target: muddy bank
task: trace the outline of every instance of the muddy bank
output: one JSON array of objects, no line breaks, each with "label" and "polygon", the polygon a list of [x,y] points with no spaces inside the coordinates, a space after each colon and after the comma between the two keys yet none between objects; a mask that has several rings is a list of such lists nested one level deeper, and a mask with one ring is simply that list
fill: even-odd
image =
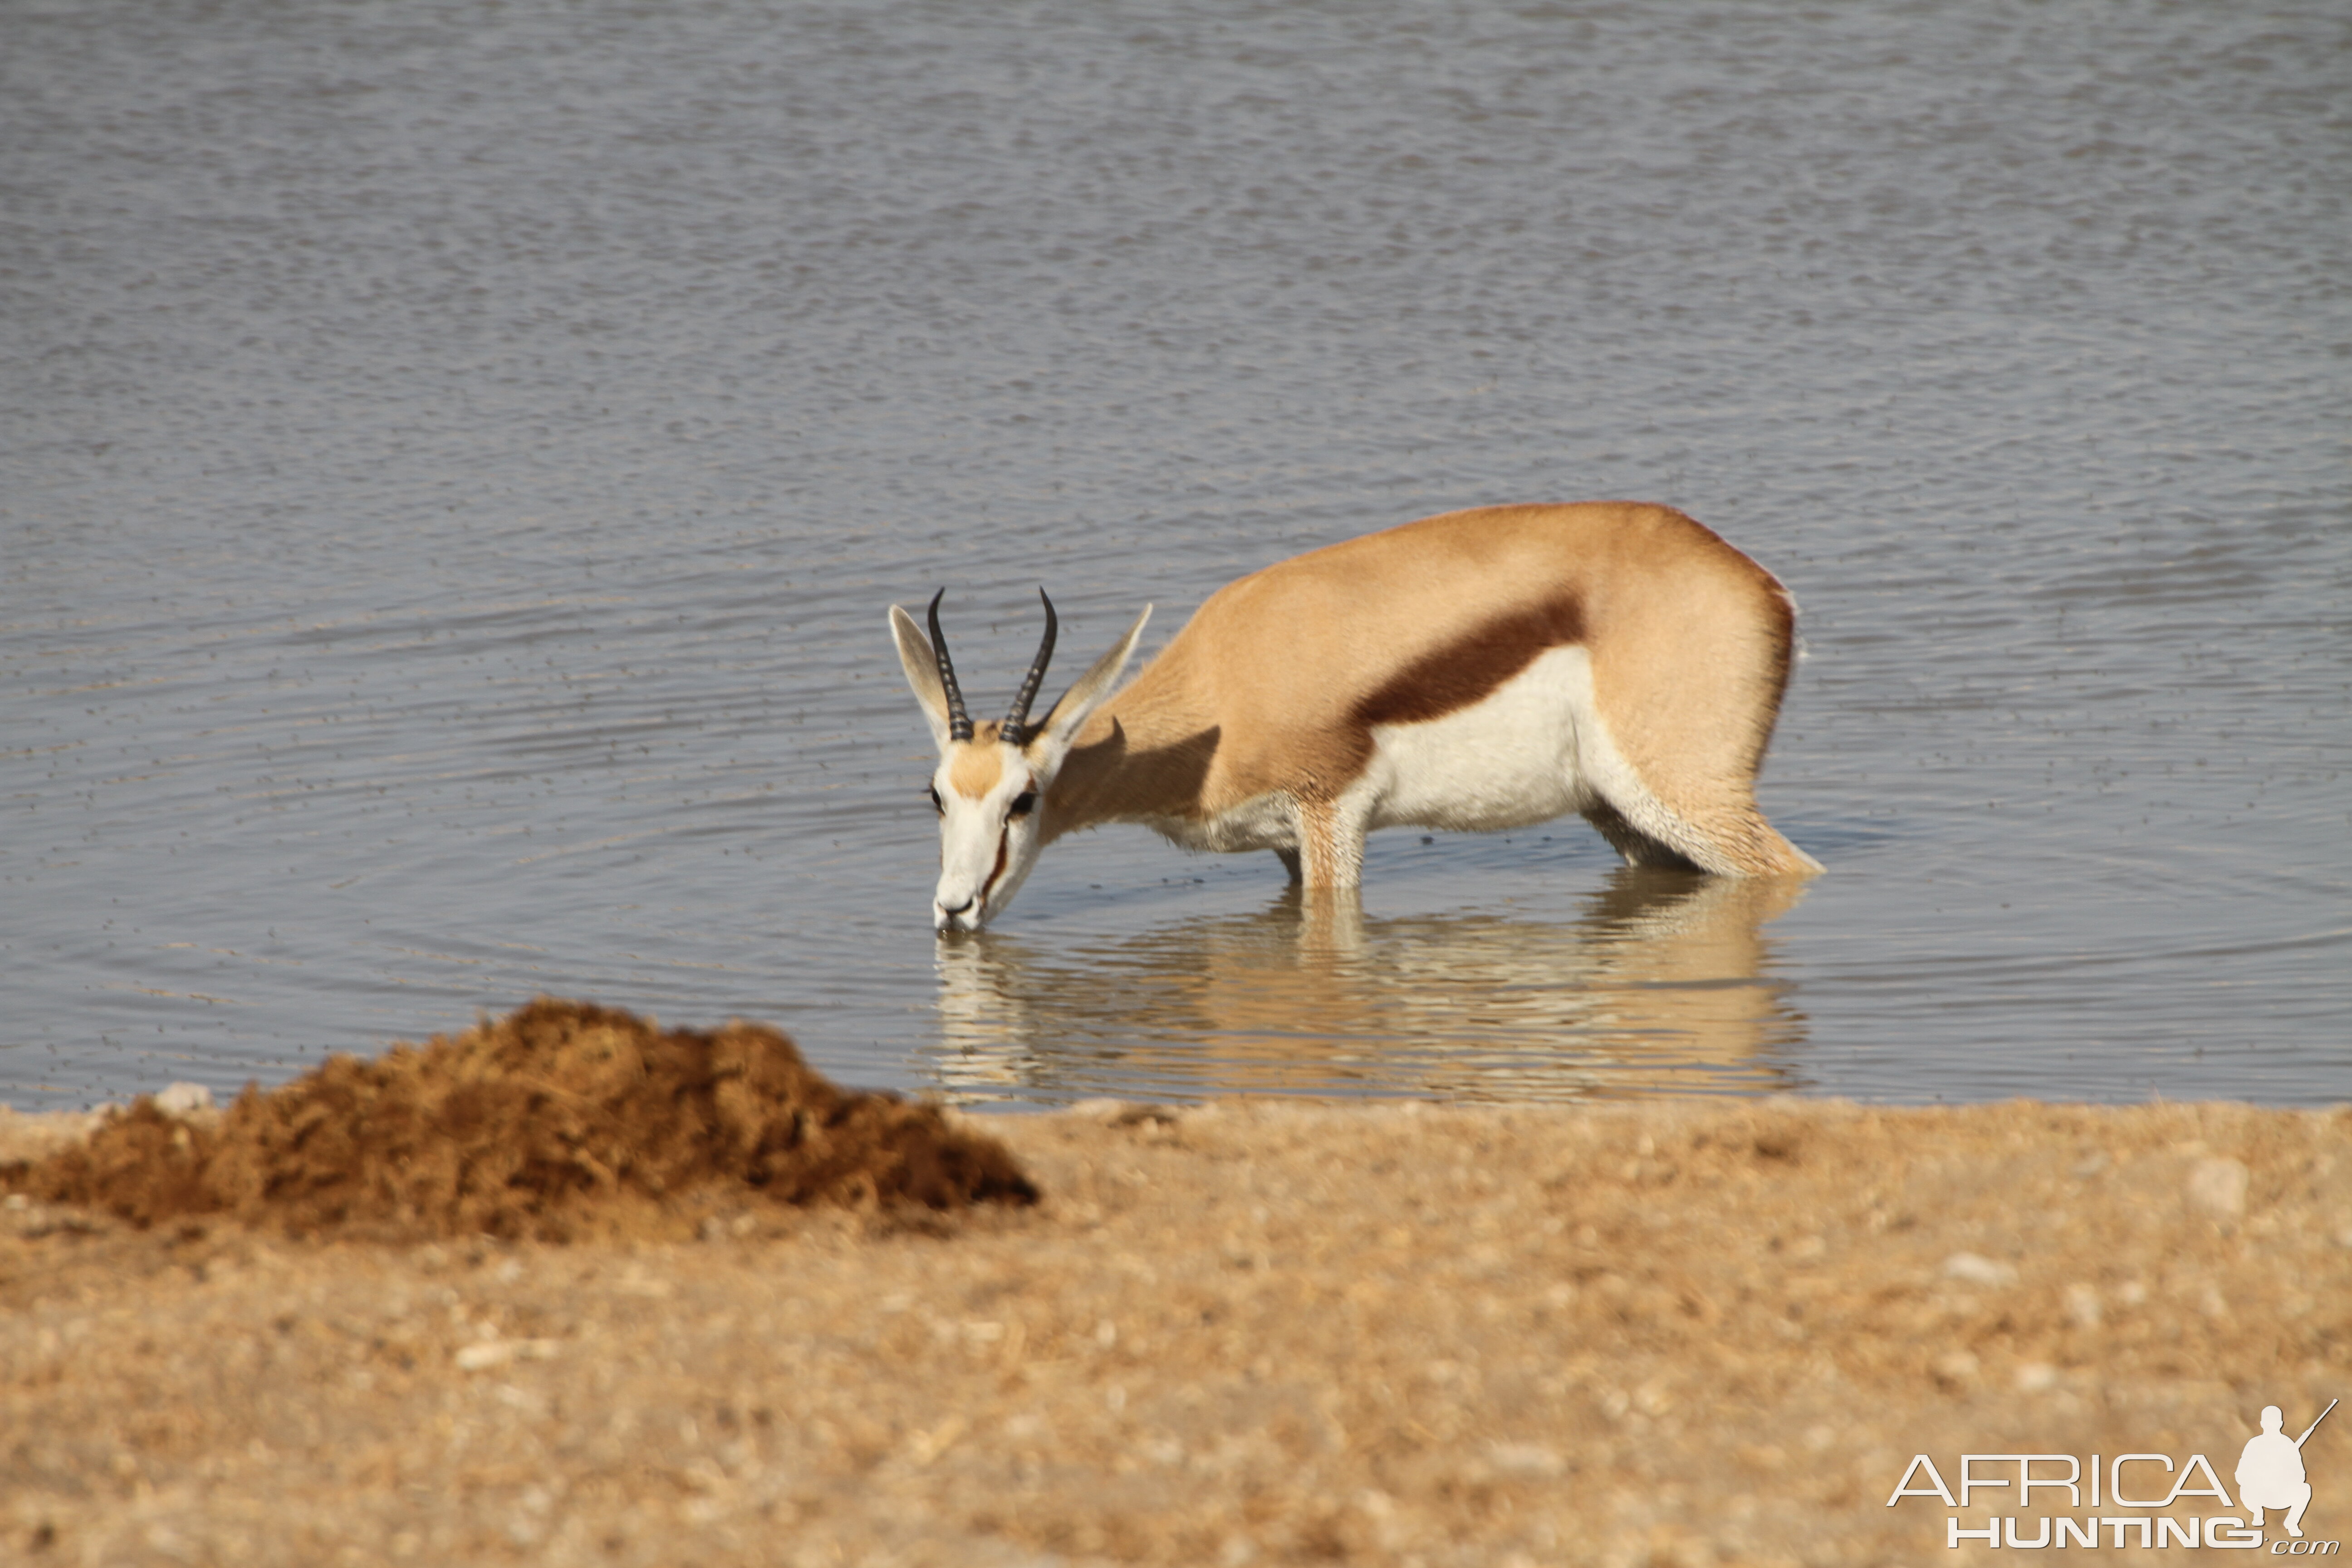
[{"label": "muddy bank", "polygon": [[[2224,1485],[2263,1404],[2280,1404],[2295,1431],[2352,1382],[2352,1117],[2178,1105],[2105,1110],[2022,1104],[1930,1110],[1750,1102],[1511,1110],[1227,1103],[1175,1115],[1108,1109],[985,1122],[1044,1194],[1034,1208],[786,1207],[746,1194],[709,1209],[697,1240],[315,1242],[205,1218],[150,1226],[21,1196],[0,1217],[0,1557],[70,1563],[1854,1563],[1946,1560],[1947,1510],[1932,1497],[1884,1506],[1916,1452],[1952,1474],[1961,1453],[2207,1455]],[[2309,1440],[2311,1539],[2352,1536],[2352,1427],[2336,1415]],[[2016,1509],[2012,1493],[1960,1515],[1968,1529]]]},{"label": "muddy bank", "polygon": [[341,1056],[268,1093],[249,1088],[222,1116],[145,1096],[117,1115],[78,1123],[87,1137],[16,1162],[0,1159],[0,1190],[105,1213],[145,1227],[162,1221],[224,1218],[294,1236],[340,1235],[394,1240],[457,1236],[553,1240],[689,1235],[709,1205],[759,1199],[785,1205],[831,1201],[950,1209],[978,1201],[1034,1202],[1035,1190],[999,1143],[891,1095],[845,1091],[808,1067],[791,1042],[773,1029],[738,1021],[713,1032],[661,1028],[625,1012],[541,997],[504,1018],[368,1061]]}]

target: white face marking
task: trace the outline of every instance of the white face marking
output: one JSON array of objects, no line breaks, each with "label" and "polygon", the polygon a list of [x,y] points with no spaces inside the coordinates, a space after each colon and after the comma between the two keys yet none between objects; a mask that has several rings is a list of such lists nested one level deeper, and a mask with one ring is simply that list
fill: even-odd
[{"label": "white face marking", "polygon": [[[941,757],[930,790],[940,818],[941,874],[933,897],[932,921],[937,931],[976,931],[1010,901],[1033,866],[1045,837],[1039,820],[1049,790],[1077,732],[1111,692],[1150,616],[1148,605],[1121,638],[1051,706],[1023,748],[1007,742],[998,723],[974,727],[948,700],[940,672],[945,659],[902,606],[892,606],[889,619],[903,670],[930,727]],[[975,736],[971,741],[953,738],[959,726]]]},{"label": "white face marking", "polygon": [[940,875],[933,898],[933,925],[939,931],[975,931],[1008,903],[1032,868],[1042,845],[1037,809],[1042,784],[1020,750],[1003,742],[952,742],[935,773],[931,786],[940,819]]}]

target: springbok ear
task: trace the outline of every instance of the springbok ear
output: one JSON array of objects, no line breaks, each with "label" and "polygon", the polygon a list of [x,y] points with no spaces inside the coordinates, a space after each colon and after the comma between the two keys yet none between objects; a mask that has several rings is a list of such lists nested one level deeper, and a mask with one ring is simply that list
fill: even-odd
[{"label": "springbok ear", "polygon": [[1038,737],[1057,749],[1066,748],[1081,727],[1108,696],[1116,685],[1153,610],[1148,604],[1124,636],[1061,696],[1038,729]]},{"label": "springbok ear", "polygon": [[937,745],[944,752],[950,734],[949,708],[931,643],[906,609],[894,604],[890,611],[891,628],[907,680],[930,724]]}]

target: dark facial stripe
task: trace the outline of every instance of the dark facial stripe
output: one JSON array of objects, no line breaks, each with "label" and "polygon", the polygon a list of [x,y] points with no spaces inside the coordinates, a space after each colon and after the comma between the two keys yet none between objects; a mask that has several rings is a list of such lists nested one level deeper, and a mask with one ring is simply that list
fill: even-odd
[{"label": "dark facial stripe", "polygon": [[1573,597],[1564,597],[1485,624],[1468,636],[1419,659],[1361,700],[1355,709],[1355,719],[1366,725],[1427,722],[1482,701],[1550,648],[1582,644],[1584,630],[1580,604]]},{"label": "dark facial stripe", "polygon": [[976,902],[980,909],[985,910],[991,892],[1005,869],[1009,853],[1009,829],[1001,829],[998,853],[989,877],[984,881]]}]

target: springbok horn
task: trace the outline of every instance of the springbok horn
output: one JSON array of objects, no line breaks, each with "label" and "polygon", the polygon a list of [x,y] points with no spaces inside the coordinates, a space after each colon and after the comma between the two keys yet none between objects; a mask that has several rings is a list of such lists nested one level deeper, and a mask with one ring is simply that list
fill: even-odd
[{"label": "springbok horn", "polygon": [[929,627],[939,671],[950,713],[951,740],[971,742],[974,728],[963,702],[939,620],[939,606],[945,594],[942,587],[930,603],[928,613]]},{"label": "springbok horn", "polygon": [[1029,709],[1045,675],[1055,647],[1058,620],[1050,600],[1041,586],[1039,591],[1046,619],[1045,629],[1039,651],[1015,698],[1003,728],[1005,734],[1015,745],[1026,744]]}]

